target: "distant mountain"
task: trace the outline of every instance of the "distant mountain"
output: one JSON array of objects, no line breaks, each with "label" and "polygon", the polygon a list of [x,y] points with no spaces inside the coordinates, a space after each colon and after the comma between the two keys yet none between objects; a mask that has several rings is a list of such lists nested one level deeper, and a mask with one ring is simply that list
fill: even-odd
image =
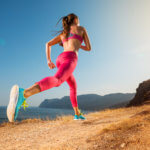
[{"label": "distant mountain", "polygon": [[[115,105],[119,103],[126,103],[131,99],[133,98],[135,94],[133,93],[124,93],[126,94],[120,93],[113,93],[115,94],[110,94],[102,96],[97,94],[91,94],[79,95],[77,96],[79,108],[85,110],[90,110],[94,111],[99,110],[110,107]],[[64,96],[63,98],[59,99],[58,98],[52,99],[45,99],[39,106],[39,107],[44,108],[55,108],[68,109],[72,109],[71,101],[69,96]]]}]

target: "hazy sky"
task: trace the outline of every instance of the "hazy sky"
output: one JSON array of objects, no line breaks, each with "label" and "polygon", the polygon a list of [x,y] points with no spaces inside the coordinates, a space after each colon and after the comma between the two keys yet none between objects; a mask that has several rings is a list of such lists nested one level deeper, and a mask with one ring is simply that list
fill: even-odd
[{"label": "hazy sky", "polygon": [[[79,49],[78,63],[74,73],[77,82],[78,90],[77,89],[78,94],[96,93],[101,95],[118,92],[128,93],[135,92],[136,89],[139,83],[150,78],[150,15],[150,0],[78,0],[74,1],[68,0],[11,0],[1,0],[0,3],[0,81],[0,105],[7,105],[9,100],[9,95],[11,87],[16,84],[23,88],[27,88],[47,76],[52,76],[56,73],[56,69],[50,70],[47,64],[45,49],[45,43],[54,38],[51,31],[55,30],[57,31],[61,29],[61,21],[57,27],[55,26],[60,17],[64,16],[70,13],[74,13],[79,16],[81,26],[83,26],[87,29],[89,37],[91,41],[92,50],[89,52]],[[56,87],[37,94],[30,97],[27,100],[30,106],[37,106],[45,99],[56,98],[60,98],[69,94],[69,88],[66,82],[59,87]],[[54,45],[51,54],[52,60],[56,65],[56,59],[59,54],[63,52],[63,48],[58,45]]]}]

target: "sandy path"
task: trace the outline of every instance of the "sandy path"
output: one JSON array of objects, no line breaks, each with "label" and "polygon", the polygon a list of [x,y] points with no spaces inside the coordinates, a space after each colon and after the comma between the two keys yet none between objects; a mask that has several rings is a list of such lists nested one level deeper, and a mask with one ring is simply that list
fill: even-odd
[{"label": "sandy path", "polygon": [[0,150],[9,150],[7,149],[16,150],[26,150],[30,149],[35,150],[39,149],[43,150],[47,149],[51,150],[52,149],[63,149],[64,146],[68,148],[74,149],[78,149],[87,150],[88,148],[88,144],[85,140],[90,136],[95,135],[95,133],[105,127],[111,123],[117,123],[122,120],[130,117],[135,114],[135,112],[137,113],[137,108],[136,111],[134,109],[135,108],[129,109],[122,109],[118,111],[117,110],[104,112],[100,113],[91,113],[84,116],[88,119],[84,121],[78,120],[79,121],[73,120],[73,116],[68,116],[69,119],[67,120],[62,119],[54,121],[35,121],[23,122],[12,124],[7,124],[3,126],[0,126]]}]

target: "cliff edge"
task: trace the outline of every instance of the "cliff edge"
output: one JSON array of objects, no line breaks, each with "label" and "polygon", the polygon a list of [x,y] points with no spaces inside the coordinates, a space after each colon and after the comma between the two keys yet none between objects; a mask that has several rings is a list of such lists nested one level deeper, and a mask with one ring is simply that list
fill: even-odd
[{"label": "cliff edge", "polygon": [[137,106],[145,104],[149,104],[150,102],[150,78],[149,80],[143,81],[143,82],[139,84],[138,88],[136,89],[136,93],[134,97],[126,106],[128,107],[133,106]]}]

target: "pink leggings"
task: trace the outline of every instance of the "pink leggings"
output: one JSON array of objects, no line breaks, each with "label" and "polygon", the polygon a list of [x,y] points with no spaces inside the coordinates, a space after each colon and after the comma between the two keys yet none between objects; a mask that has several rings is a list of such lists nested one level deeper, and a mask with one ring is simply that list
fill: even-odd
[{"label": "pink leggings", "polygon": [[56,61],[56,65],[58,69],[54,76],[50,76],[46,77],[39,81],[34,83],[37,83],[40,87],[41,92],[46,90],[51,89],[51,88],[60,86],[65,80],[69,86],[70,90],[70,99],[73,107],[77,107],[78,106],[77,101],[77,84],[75,78],[73,74],[73,72],[77,64],[78,58],[77,54],[75,52],[71,51],[64,51],[57,57]]}]

